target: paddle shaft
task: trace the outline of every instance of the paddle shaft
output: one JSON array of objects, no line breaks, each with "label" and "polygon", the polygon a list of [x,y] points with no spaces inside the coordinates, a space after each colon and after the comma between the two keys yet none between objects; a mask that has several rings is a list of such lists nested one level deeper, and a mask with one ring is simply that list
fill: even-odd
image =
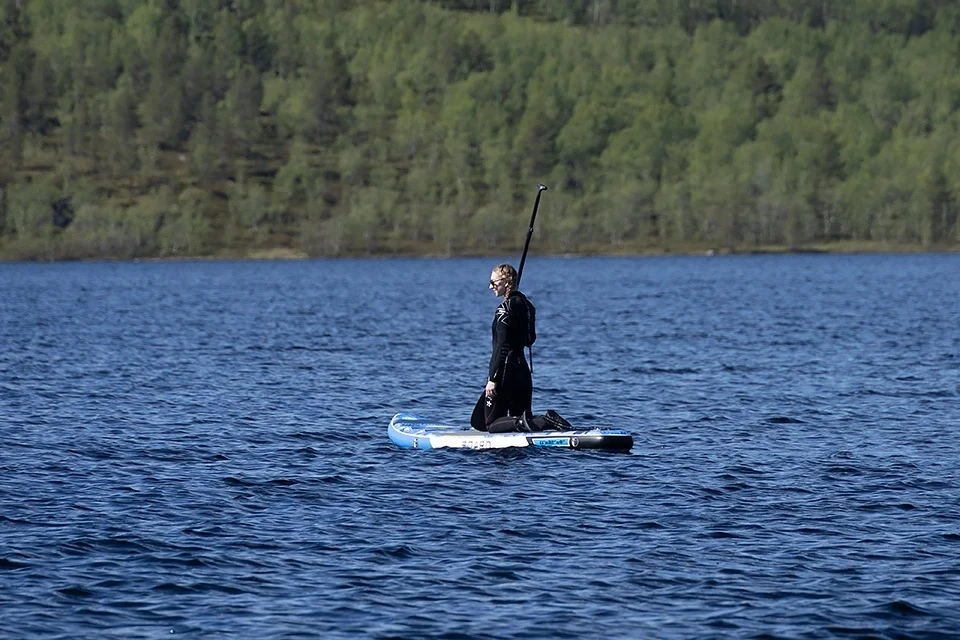
[{"label": "paddle shaft", "polygon": [[528,228],[521,258],[517,272],[517,279],[515,285],[515,289],[519,289],[519,284],[521,279],[526,258],[534,227],[535,220],[541,196],[543,191],[547,190],[546,186],[542,184],[538,184],[538,190]]}]

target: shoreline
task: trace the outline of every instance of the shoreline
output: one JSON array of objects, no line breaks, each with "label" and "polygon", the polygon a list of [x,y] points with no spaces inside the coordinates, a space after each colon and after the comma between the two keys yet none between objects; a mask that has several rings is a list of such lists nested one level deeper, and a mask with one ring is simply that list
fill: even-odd
[{"label": "shoreline", "polygon": [[[719,257],[761,255],[847,255],[870,254],[886,255],[907,254],[939,254],[960,252],[960,246],[945,246],[893,245],[877,242],[844,242],[816,244],[802,247],[768,246],[734,249],[718,249],[714,247],[690,245],[674,249],[667,249],[659,247],[642,249],[622,247],[614,250],[592,247],[574,251],[537,251],[530,255],[542,258],[627,258],[685,256],[690,257]],[[95,256],[81,258],[51,259],[40,257],[14,258],[0,254],[0,264],[75,262],[149,262],[262,261],[388,259],[450,259],[500,257],[520,250],[511,248],[495,251],[467,251],[452,253],[406,250],[334,255],[311,255],[283,247],[269,249],[213,254],[166,256],[135,256],[131,257]]]}]

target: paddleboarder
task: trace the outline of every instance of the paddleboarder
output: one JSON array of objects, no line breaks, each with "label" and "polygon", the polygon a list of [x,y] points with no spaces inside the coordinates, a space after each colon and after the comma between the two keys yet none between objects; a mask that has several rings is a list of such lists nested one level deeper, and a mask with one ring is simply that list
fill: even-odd
[{"label": "paddleboarder", "polygon": [[[517,430],[517,420],[526,412],[529,417],[532,404],[532,380],[531,371],[524,353],[525,348],[532,345],[536,339],[535,316],[535,306],[516,288],[517,272],[512,265],[504,263],[496,266],[490,274],[489,287],[495,295],[504,298],[496,309],[491,327],[492,333],[492,350],[488,370],[488,380],[471,420],[472,426],[478,430],[507,431]],[[503,423],[494,425],[499,419]]]},{"label": "paddleboarder", "polygon": [[570,424],[553,411],[549,411],[543,416],[533,416],[531,412],[532,398],[532,376],[523,351],[524,347],[531,347],[536,339],[536,311],[531,302],[519,291],[519,287],[541,197],[547,187],[540,183],[530,220],[518,269],[509,264],[500,264],[490,273],[489,288],[498,296],[504,298],[495,313],[492,327],[493,345],[486,386],[477,403],[471,416],[471,425],[474,429],[493,432],[526,431],[568,428]]}]

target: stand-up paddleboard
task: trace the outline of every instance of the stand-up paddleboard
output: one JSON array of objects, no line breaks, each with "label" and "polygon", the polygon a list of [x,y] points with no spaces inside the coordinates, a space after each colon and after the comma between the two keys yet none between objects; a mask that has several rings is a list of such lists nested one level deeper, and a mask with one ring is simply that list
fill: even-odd
[{"label": "stand-up paddleboard", "polygon": [[462,427],[440,424],[416,414],[403,412],[395,415],[388,426],[388,435],[393,442],[403,448],[423,449],[452,448],[491,449],[514,447],[551,447],[616,451],[629,451],[633,444],[632,436],[625,430],[609,428],[575,429],[560,431],[489,433],[475,430],[469,427]]}]

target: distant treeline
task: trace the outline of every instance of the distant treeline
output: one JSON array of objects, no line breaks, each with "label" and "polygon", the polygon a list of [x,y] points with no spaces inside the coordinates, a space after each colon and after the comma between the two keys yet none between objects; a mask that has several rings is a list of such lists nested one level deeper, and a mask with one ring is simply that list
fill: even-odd
[{"label": "distant treeline", "polygon": [[960,246],[960,5],[950,0],[398,0],[0,0],[0,259],[243,255],[280,249],[316,256],[399,252],[457,254],[514,249],[522,240],[537,183],[550,185],[538,218],[536,248],[554,252],[790,248],[857,242],[942,247]]}]

